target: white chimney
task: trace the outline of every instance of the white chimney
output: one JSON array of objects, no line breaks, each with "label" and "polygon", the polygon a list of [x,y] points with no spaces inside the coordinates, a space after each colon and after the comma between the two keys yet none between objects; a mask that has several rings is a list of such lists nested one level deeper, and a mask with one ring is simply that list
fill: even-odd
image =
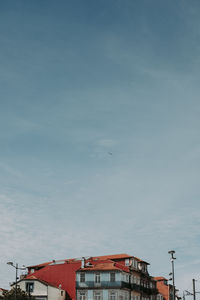
[{"label": "white chimney", "polygon": [[81,268],[85,268],[85,259],[86,258],[82,257],[81,262]]}]

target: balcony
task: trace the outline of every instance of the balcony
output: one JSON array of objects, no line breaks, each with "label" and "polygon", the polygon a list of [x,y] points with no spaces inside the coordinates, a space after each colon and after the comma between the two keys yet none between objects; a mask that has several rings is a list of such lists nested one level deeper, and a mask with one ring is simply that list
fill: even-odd
[{"label": "balcony", "polygon": [[144,293],[149,295],[153,295],[157,294],[157,289],[153,288],[155,289],[145,287],[134,283],[131,284],[131,289],[135,291]]},{"label": "balcony", "polygon": [[141,290],[141,286],[137,284],[133,283],[131,285],[131,289],[135,291],[140,292]]},{"label": "balcony", "polygon": [[77,280],[76,284],[76,288],[86,289],[90,289],[107,288],[130,288],[130,284],[126,282],[120,281],[111,282],[109,281],[102,281],[99,283],[95,283],[94,281],[78,282]]},{"label": "balcony", "polygon": [[150,295],[154,295],[157,294],[157,289],[153,288],[149,288],[141,286],[141,291],[146,294]]}]

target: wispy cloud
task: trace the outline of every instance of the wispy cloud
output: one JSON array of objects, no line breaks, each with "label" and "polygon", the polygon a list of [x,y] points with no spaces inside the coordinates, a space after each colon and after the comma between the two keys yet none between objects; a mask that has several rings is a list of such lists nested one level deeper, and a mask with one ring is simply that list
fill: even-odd
[{"label": "wispy cloud", "polygon": [[112,139],[99,139],[101,140],[97,141],[97,145],[107,148],[111,148],[115,146],[117,143],[117,141]]}]

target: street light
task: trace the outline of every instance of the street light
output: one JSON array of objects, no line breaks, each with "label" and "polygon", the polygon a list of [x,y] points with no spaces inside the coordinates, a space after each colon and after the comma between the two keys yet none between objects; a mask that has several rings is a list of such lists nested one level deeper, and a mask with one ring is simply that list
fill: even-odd
[{"label": "street light", "polygon": [[17,286],[18,274],[18,270],[25,270],[26,268],[24,265],[21,267],[18,266],[18,264],[17,262],[15,266],[13,262],[7,262],[8,265],[10,265],[16,269],[15,278],[15,295],[14,299],[17,300]]},{"label": "street light", "polygon": [[177,258],[174,257],[175,251],[173,250],[171,250],[167,252],[171,255],[172,272],[172,273],[169,274],[172,275],[172,279],[173,289],[173,300],[175,300],[175,286],[174,271],[174,260]]}]

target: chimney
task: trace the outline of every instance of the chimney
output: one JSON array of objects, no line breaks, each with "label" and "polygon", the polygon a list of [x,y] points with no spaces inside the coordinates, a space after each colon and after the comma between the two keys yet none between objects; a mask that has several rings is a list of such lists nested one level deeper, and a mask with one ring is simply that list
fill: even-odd
[{"label": "chimney", "polygon": [[82,257],[81,262],[81,268],[85,268],[85,257]]}]

